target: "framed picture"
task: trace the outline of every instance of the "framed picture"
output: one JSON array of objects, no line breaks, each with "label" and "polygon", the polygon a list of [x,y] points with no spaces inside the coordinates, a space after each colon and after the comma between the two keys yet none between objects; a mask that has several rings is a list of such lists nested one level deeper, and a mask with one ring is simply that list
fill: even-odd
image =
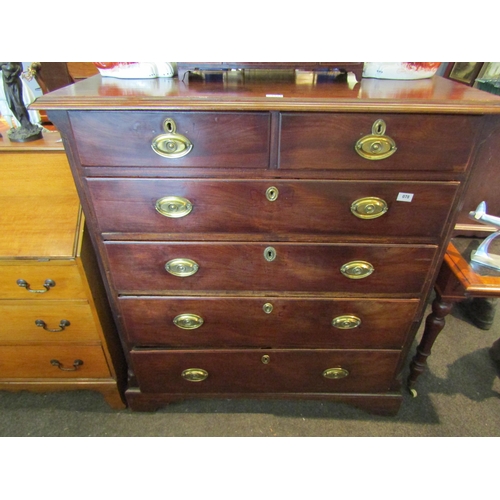
[{"label": "framed picture", "polygon": [[500,62],[488,62],[483,65],[483,66],[478,76],[478,78],[489,79],[496,79],[500,78]]},{"label": "framed picture", "polygon": [[479,74],[484,63],[485,62],[451,62],[448,66],[445,72],[444,76],[448,78],[465,84],[471,86],[474,84],[475,80]]}]

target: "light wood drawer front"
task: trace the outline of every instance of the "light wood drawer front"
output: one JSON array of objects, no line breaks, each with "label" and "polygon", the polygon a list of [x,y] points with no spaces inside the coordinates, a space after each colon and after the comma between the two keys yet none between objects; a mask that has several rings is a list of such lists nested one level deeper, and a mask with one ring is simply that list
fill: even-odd
[{"label": "light wood drawer front", "polygon": [[[42,343],[47,342],[53,343],[70,342],[99,341],[99,337],[89,304],[85,301],[38,301],[22,300],[16,301],[2,300],[0,304],[0,315],[2,319],[2,327],[0,331],[0,343],[7,343],[12,344],[30,342]],[[41,325],[37,327],[37,322]]]},{"label": "light wood drawer front", "polygon": [[75,252],[75,244],[77,236],[80,207],[77,193],[65,153],[61,150],[57,152],[40,151],[36,152],[23,152],[19,151],[0,154],[0,210],[1,216],[0,255],[15,257],[73,257]]},{"label": "light wood drawer front", "polygon": [[414,317],[419,301],[375,300],[290,299],[272,297],[246,298],[209,298],[193,297],[159,298],[137,298],[123,297],[119,300],[121,314],[124,320],[128,341],[137,345],[160,345],[177,348],[182,347],[259,347],[263,348],[278,347],[354,348],[378,348],[399,349],[403,344],[408,328]]},{"label": "light wood drawer front", "polygon": [[[111,376],[102,348],[98,346],[34,346],[0,346],[0,378],[106,378]],[[79,365],[77,360],[83,361],[83,365]],[[58,362],[59,366],[50,362]]]},{"label": "light wood drawer front", "polygon": [[[369,113],[365,114],[295,113],[283,113],[282,118],[282,128],[280,150],[280,169],[345,169],[350,170],[371,169],[375,170],[464,171],[470,155],[481,117],[450,115],[414,115]],[[396,152],[387,158],[375,161],[363,158],[354,150],[357,141],[367,135],[371,135],[374,122],[379,119],[383,119],[386,125],[385,135],[393,139],[397,148]]]},{"label": "light wood drawer front", "polygon": [[[83,166],[109,166],[208,167],[267,168],[269,161],[269,140],[270,118],[268,113],[249,113],[175,112],[163,111],[153,112],[128,111],[100,113],[79,111],[69,113],[73,131],[78,140],[78,152],[80,161]],[[151,146],[155,138],[166,133],[162,124],[169,118],[175,122],[176,132],[187,138],[192,144],[192,150],[181,158],[168,158],[158,155]]]},{"label": "light wood drawer front", "polygon": [[[213,234],[282,234],[353,235],[367,237],[439,237],[457,191],[458,183],[350,181],[292,181],[270,180],[265,181],[132,179],[92,179],[87,179],[100,232],[175,234],[204,233],[206,238]],[[373,213],[356,212],[357,216],[350,210],[353,203],[361,199],[369,207],[376,203],[381,204],[386,212],[369,220],[359,218]]]},{"label": "light wood drawer front", "polygon": [[[151,393],[188,393],[289,392],[293,393],[310,392],[326,393],[333,392],[385,392],[389,389],[398,361],[399,351],[366,351],[249,349],[247,350],[223,350],[199,351],[133,350],[131,353],[134,369],[141,391]],[[326,370],[340,367],[348,371],[347,377],[336,379],[326,378],[323,374]],[[204,370],[208,375],[204,381],[190,381],[181,375],[190,376],[185,370]],[[190,375],[196,377],[196,373]]]},{"label": "light wood drawer front", "polygon": [[[76,263],[47,264],[35,262],[11,265],[6,262],[0,262],[0,271],[1,275],[0,286],[0,299],[52,300],[55,299],[85,299],[86,297],[82,280]],[[27,287],[18,286],[17,281],[21,279],[25,281],[29,286],[30,292]],[[54,281],[55,286],[43,286],[48,280]]]},{"label": "light wood drawer front", "polygon": [[[358,294],[408,294],[415,296],[419,295],[426,279],[436,250],[434,246],[362,245],[260,243],[177,243],[124,243],[106,242],[105,246],[109,259],[111,276],[115,289],[121,294],[173,295],[178,291],[190,292],[203,291],[240,291],[265,292],[278,291],[301,292],[336,292]],[[352,274],[363,271],[359,261],[369,263],[374,269],[370,275],[361,279],[351,279],[341,273],[341,267],[348,264]],[[182,268],[196,270],[191,276],[179,276],[167,271],[166,266],[174,272]],[[266,260],[274,250],[275,258],[271,261]]]}]

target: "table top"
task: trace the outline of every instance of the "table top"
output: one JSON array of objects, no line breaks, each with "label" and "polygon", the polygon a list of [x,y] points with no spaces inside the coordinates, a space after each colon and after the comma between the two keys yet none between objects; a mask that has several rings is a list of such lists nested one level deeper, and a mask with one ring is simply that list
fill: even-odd
[{"label": "table top", "polygon": [[49,128],[44,128],[42,139],[26,142],[12,142],[9,140],[8,133],[9,127],[6,121],[2,118],[0,118],[0,133],[2,137],[0,137],[0,152],[35,152],[42,151],[64,151],[64,147],[59,133],[53,127]]},{"label": "table top", "polygon": [[171,109],[248,111],[257,110],[301,111],[358,112],[457,113],[483,113],[500,114],[500,97],[438,76],[419,80],[384,80],[364,78],[360,82],[353,84],[342,82],[322,82],[315,73],[295,72],[288,76],[279,72],[265,71],[258,74],[233,74],[229,72],[217,79],[205,78],[179,80],[178,78],[128,79],[111,78],[97,75],[39,97],[30,107],[38,110],[77,109],[146,109],[167,107]]},{"label": "table top", "polygon": [[[500,295],[500,271],[470,262],[471,252],[479,247],[481,239],[462,237],[464,238],[453,238],[448,245],[445,255],[445,262],[459,281],[467,294],[482,296],[496,296]],[[490,244],[489,251],[493,254],[500,254],[500,236]]]}]

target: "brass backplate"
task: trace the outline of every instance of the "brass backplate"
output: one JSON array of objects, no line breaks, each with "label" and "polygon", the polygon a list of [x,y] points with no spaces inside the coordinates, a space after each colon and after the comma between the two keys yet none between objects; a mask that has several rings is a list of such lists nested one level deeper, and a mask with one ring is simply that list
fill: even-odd
[{"label": "brass backplate", "polygon": [[200,382],[204,380],[208,377],[208,373],[206,370],[199,368],[190,368],[185,370],[184,370],[181,375],[186,380],[190,382]]},{"label": "brass backplate", "polygon": [[365,197],[354,201],[351,206],[351,212],[357,217],[363,219],[372,219],[380,217],[386,213],[388,209],[388,205],[383,199],[375,197]]},{"label": "brass backplate", "polygon": [[166,134],[160,134],[154,138],[151,145],[154,152],[163,157],[173,159],[180,158],[187,155],[192,150],[193,145],[188,138],[176,132],[176,125],[173,119],[167,118],[164,122],[163,126]]},{"label": "brass backplate", "polygon": [[199,265],[194,261],[190,259],[182,258],[178,258],[168,261],[165,265],[166,271],[175,276],[182,277],[186,277],[194,275],[199,269]]},{"label": "brass backplate", "polygon": [[359,317],[352,315],[344,315],[336,317],[332,321],[332,326],[339,329],[353,329],[359,327],[361,324],[361,320]]},{"label": "brass backplate", "polygon": [[204,321],[203,318],[198,315],[189,313],[185,313],[177,316],[173,319],[173,323],[178,327],[182,329],[191,330],[199,328],[203,325]]},{"label": "brass backplate", "polygon": [[349,371],[343,368],[339,367],[336,367],[327,369],[323,372],[323,376],[326,378],[331,379],[339,379],[347,377],[349,375]]},{"label": "brass backplate", "polygon": [[395,141],[390,137],[385,135],[386,125],[383,119],[377,119],[372,126],[372,134],[364,136],[356,142],[355,149],[358,154],[364,158],[370,160],[381,160],[387,158],[395,153],[397,149]]},{"label": "brass backplate", "polygon": [[361,279],[365,278],[369,276],[373,273],[374,267],[369,262],[363,261],[352,261],[343,265],[340,270],[342,274],[346,277],[350,279]]},{"label": "brass backplate", "polygon": [[181,218],[187,215],[192,212],[193,207],[192,203],[187,199],[182,197],[174,196],[167,196],[161,198],[156,201],[155,208],[161,215],[171,218]]}]

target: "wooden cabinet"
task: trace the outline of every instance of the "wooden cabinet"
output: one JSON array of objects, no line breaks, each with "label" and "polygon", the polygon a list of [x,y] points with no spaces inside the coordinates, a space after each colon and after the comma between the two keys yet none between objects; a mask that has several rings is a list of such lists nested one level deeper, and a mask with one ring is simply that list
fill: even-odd
[{"label": "wooden cabinet", "polygon": [[0,331],[0,390],[20,390],[47,391],[89,389],[100,391],[113,408],[125,407],[118,386],[119,379],[123,385],[124,361],[92,246],[88,237],[78,197],[61,141],[58,132],[46,131],[43,139],[27,143],[10,143],[4,126],[0,142],[0,217],[2,230],[0,234],[0,314],[2,318],[2,327]]},{"label": "wooden cabinet", "polygon": [[356,405],[372,412],[395,414],[401,403],[401,375],[458,212],[470,172],[487,169],[492,158],[482,150],[499,128],[500,98],[437,77],[417,82],[364,80],[353,88],[340,84],[274,82],[268,73],[263,81],[233,83],[162,79],[136,82],[96,77],[45,96],[35,105],[46,110],[60,130],[98,254],[128,362],[129,379],[126,397],[132,409],[147,410],[184,398],[213,397],[322,398]]}]

